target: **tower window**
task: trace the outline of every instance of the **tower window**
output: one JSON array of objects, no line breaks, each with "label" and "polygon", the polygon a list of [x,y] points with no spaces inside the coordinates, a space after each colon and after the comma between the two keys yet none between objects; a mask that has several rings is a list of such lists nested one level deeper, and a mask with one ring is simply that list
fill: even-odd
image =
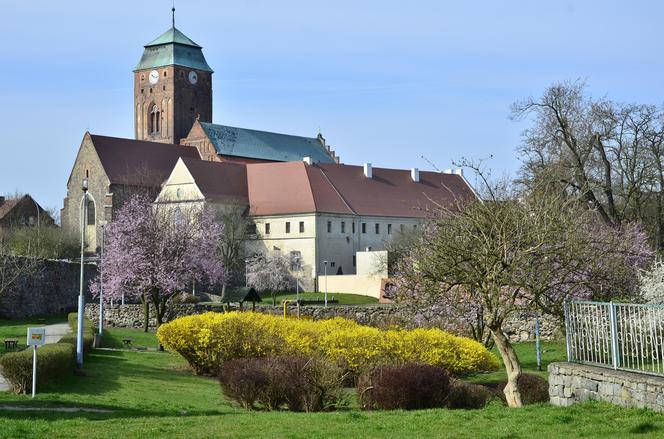
[{"label": "tower window", "polygon": [[166,85],[162,86],[162,90],[165,91],[165,86]]},{"label": "tower window", "polygon": [[184,72],[182,71],[180,71],[180,78],[184,78]]},{"label": "tower window", "polygon": [[150,111],[149,118],[149,134],[158,134],[160,131],[160,111],[158,105],[153,105]]},{"label": "tower window", "polygon": [[87,205],[87,225],[95,225],[95,216],[96,218],[95,206],[94,201],[90,200],[88,200]]},{"label": "tower window", "polygon": [[164,71],[163,74],[164,77],[167,77],[167,71]]}]

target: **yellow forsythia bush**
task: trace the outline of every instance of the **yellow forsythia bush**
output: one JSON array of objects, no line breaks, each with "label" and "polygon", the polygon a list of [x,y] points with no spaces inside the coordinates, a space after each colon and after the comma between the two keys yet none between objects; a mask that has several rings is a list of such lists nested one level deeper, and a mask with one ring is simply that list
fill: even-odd
[{"label": "yellow forsythia bush", "polygon": [[182,355],[199,374],[217,374],[221,365],[228,359],[285,355],[321,355],[357,373],[364,369],[380,364],[415,362],[441,366],[456,375],[482,371],[496,370],[499,364],[496,358],[479,343],[468,338],[458,337],[437,329],[393,330],[383,331],[341,318],[320,321],[302,320],[249,312],[211,313],[183,317],[162,325],[157,332],[160,343]]}]

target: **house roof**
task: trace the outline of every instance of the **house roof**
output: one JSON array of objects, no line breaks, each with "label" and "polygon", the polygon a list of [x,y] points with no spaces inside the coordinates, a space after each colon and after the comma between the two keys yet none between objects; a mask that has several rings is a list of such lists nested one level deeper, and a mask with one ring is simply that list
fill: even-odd
[{"label": "house roof", "polygon": [[90,138],[105,171],[111,184],[119,184],[144,187],[158,187],[169,175],[179,158],[200,158],[198,150],[194,147],[103,136],[90,134]]},{"label": "house roof", "polygon": [[374,168],[372,178],[365,177],[362,166],[335,164],[308,165],[303,162],[247,164],[247,175],[250,210],[251,215],[271,215],[316,212],[370,216],[425,217],[439,205],[451,206],[458,200],[476,198],[472,189],[460,175],[421,171],[419,183],[412,180],[410,170]]},{"label": "house roof", "polygon": [[248,204],[247,183],[247,172],[246,167],[242,164],[203,161],[199,159],[192,159],[186,158],[182,160],[194,179],[198,188],[203,194],[206,200],[221,203],[235,203]]},{"label": "house roof", "polygon": [[13,208],[18,204],[21,199],[19,198],[8,198],[10,199],[5,199],[4,202],[0,203],[0,220],[10,213]]},{"label": "house roof", "polygon": [[213,72],[206,60],[202,52],[202,47],[194,42],[175,27],[172,27],[157,38],[146,45],[142,57],[134,71],[145,70],[170,65],[176,65],[203,71]]},{"label": "house roof", "polygon": [[334,159],[318,138],[303,137],[215,124],[200,122],[201,126],[219,155],[233,156],[285,162],[290,161],[300,161],[305,157],[310,157],[314,162],[327,163],[334,163]]}]

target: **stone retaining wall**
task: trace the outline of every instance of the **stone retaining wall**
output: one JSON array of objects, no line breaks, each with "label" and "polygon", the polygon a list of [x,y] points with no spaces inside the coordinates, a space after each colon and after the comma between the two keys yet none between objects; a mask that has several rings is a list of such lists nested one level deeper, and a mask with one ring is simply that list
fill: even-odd
[{"label": "stone retaining wall", "polygon": [[[76,309],[77,305],[80,285],[80,263],[56,260],[42,260],[35,273],[23,276],[16,281],[5,293],[0,296],[0,318],[18,319],[36,315],[44,315],[68,312]],[[86,264],[85,276],[86,280],[96,275],[96,265]]]},{"label": "stone retaining wall", "polygon": [[[300,306],[300,314],[315,320],[329,319],[335,317],[343,317],[357,322],[364,325],[383,328],[393,326],[409,328],[428,327],[446,327],[445,322],[428,316],[427,318],[409,308],[401,307],[397,305],[368,305],[364,306],[331,306],[326,308],[321,306]],[[105,305],[105,325],[112,327],[142,328],[143,324],[143,305],[137,304]],[[535,339],[535,317],[524,314],[514,318],[505,324],[505,332],[513,342],[531,341]],[[202,313],[210,311],[221,311],[221,305],[199,304],[179,304],[170,306],[163,321],[168,321],[183,316]],[[541,320],[541,340],[552,340],[561,338],[561,325],[555,318],[545,316]],[[256,305],[256,311],[278,315],[282,315],[283,307],[264,305]],[[89,302],[86,306],[86,316],[96,323],[98,319],[98,304]],[[156,319],[151,317],[149,327],[156,327]],[[294,315],[296,311],[295,307],[289,307],[288,315]],[[154,309],[151,308],[150,315],[154,315]]]},{"label": "stone retaining wall", "polygon": [[560,406],[568,406],[574,403],[590,400],[595,400],[608,402],[625,407],[648,408],[660,412],[664,412],[664,377],[655,376],[573,363],[552,363],[548,366],[549,376],[549,391],[552,404]]}]

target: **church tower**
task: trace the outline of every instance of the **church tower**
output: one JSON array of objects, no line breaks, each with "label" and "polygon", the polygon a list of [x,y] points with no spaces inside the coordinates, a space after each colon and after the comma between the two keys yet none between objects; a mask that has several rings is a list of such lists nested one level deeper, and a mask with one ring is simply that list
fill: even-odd
[{"label": "church tower", "polygon": [[134,71],[135,119],[135,139],[169,143],[179,143],[180,139],[185,138],[196,120],[203,122],[212,122],[212,70],[207,63],[202,52],[202,48],[177,29],[173,19],[173,26],[163,34],[146,45],[141,59]]}]

